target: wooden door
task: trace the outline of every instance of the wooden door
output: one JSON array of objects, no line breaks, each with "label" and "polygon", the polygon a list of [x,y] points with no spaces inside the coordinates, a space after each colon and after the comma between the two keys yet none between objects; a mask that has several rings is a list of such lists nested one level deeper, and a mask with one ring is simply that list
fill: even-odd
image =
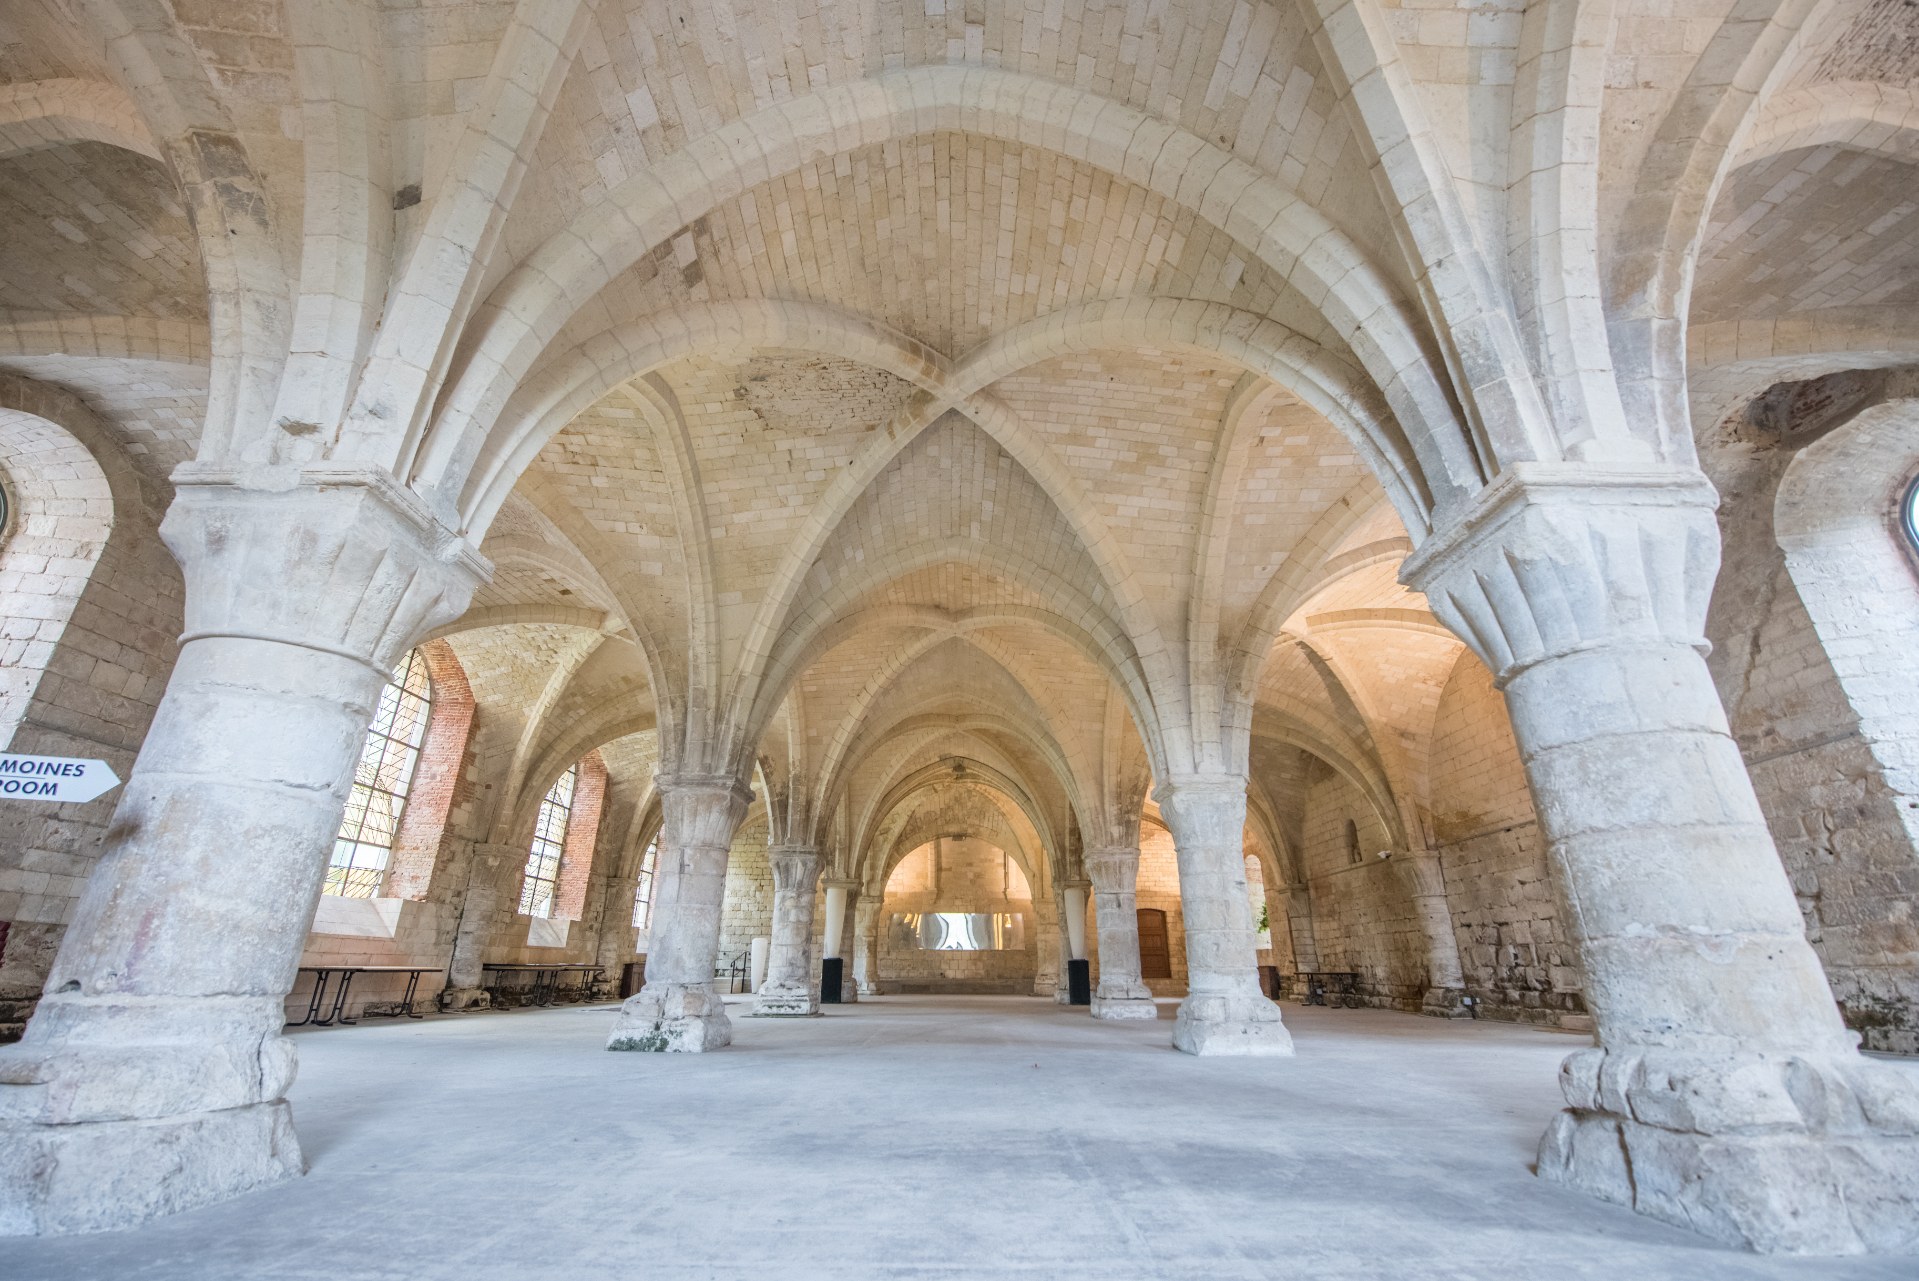
[{"label": "wooden door", "polygon": [[1136,913],[1141,973],[1143,979],[1172,979],[1166,912],[1156,909],[1138,909]]}]

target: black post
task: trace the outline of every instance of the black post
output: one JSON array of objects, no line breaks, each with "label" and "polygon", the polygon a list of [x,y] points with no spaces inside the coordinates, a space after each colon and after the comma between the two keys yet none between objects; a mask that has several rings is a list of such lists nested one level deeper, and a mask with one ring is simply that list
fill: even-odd
[{"label": "black post", "polygon": [[1068,962],[1069,1005],[1089,1006],[1091,997],[1090,962],[1086,959],[1073,959]]},{"label": "black post", "polygon": [[822,975],[820,997],[820,1004],[836,1004],[843,1003],[842,991],[844,959],[839,957],[822,958]]}]

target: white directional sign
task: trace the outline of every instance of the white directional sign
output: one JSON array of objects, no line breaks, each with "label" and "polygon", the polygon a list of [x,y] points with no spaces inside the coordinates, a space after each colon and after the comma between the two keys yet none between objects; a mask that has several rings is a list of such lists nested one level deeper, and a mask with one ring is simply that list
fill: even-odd
[{"label": "white directional sign", "polygon": [[94,759],[8,754],[0,754],[0,799],[17,798],[64,802],[83,802],[93,800],[121,782],[105,761]]}]

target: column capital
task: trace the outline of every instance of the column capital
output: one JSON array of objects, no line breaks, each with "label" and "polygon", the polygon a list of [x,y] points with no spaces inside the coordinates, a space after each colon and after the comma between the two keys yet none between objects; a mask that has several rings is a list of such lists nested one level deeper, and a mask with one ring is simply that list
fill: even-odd
[{"label": "column capital", "polygon": [[1153,794],[1169,827],[1174,829],[1175,841],[1231,842],[1236,845],[1241,841],[1246,809],[1246,778],[1241,775],[1174,775],[1155,782]]},{"label": "column capital", "polygon": [[463,613],[475,589],[491,575],[491,566],[463,537],[439,522],[419,499],[381,468],[309,467],[282,488],[254,488],[240,472],[190,462],[174,470],[175,495],[159,531],[180,565],[187,585],[183,642],[215,638],[266,641],[331,654],[376,667],[383,676],[421,636]]},{"label": "column capital", "polygon": [[753,799],[750,787],[735,776],[725,774],[657,773],[654,780],[663,810],[662,843],[667,846],[690,846],[729,848],[735,833]]},{"label": "column capital", "polygon": [[1136,878],[1140,853],[1136,846],[1103,846],[1088,848],[1082,852],[1082,864],[1095,887],[1119,887],[1130,888]]},{"label": "column capital", "polygon": [[837,877],[830,876],[822,878],[822,885],[829,889],[838,889],[846,891],[850,897],[857,896],[863,888],[863,883],[860,879],[852,877]]},{"label": "column capital", "polygon": [[1393,851],[1389,862],[1413,896],[1437,896],[1443,898],[1445,893],[1442,866],[1439,851],[1430,849]]},{"label": "column capital", "polygon": [[769,848],[768,855],[777,888],[795,890],[810,896],[822,866],[822,856],[816,847],[801,845],[778,845]]},{"label": "column capital", "polygon": [[1493,481],[1453,525],[1432,535],[1402,564],[1401,580],[1425,594],[1434,613],[1481,658],[1502,686],[1532,665],[1582,651],[1617,646],[1689,646],[1704,652],[1704,617],[1719,563],[1717,495],[1703,474],[1694,469],[1609,467],[1593,464],[1519,463]]}]

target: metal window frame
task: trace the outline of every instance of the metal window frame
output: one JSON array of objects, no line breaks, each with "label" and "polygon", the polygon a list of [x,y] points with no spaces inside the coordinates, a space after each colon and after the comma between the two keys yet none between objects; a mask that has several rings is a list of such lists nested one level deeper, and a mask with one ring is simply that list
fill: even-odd
[{"label": "metal window frame", "polygon": [[433,706],[432,680],[423,655],[417,649],[410,651],[381,692],[355,770],[355,776],[329,862],[323,893],[340,897],[372,898],[382,887],[418,765]]},{"label": "metal window frame", "polygon": [[575,763],[560,775],[541,801],[524,875],[518,910],[521,914],[550,920],[557,892],[557,885],[580,767]]},{"label": "metal window frame", "polygon": [[653,903],[652,894],[655,879],[659,840],[657,834],[650,840],[643,857],[636,881],[632,928],[641,929],[650,928],[650,920]]}]

